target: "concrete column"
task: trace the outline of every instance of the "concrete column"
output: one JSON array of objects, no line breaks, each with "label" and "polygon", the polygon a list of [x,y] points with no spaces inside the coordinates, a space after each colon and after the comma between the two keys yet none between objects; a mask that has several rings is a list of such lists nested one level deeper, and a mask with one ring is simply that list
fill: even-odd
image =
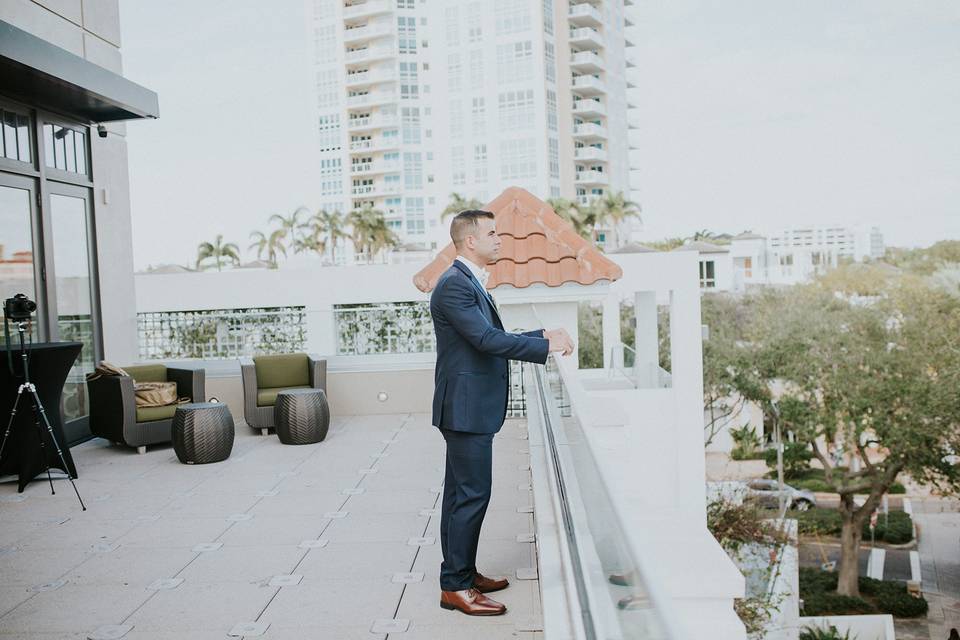
[{"label": "concrete column", "polygon": [[[611,364],[611,351],[613,347],[621,342],[620,317],[620,297],[618,293],[611,291],[603,301],[602,314],[602,344],[604,369],[608,369]],[[614,355],[615,359],[614,364],[619,367],[623,367],[623,360],[622,349],[617,349]]]},{"label": "concrete column", "polygon": [[329,304],[306,307],[307,352],[329,357],[336,355],[336,329],[333,311],[333,305]]},{"label": "concrete column", "polygon": [[705,458],[703,450],[703,427],[702,333],[701,324],[700,295],[698,290],[689,287],[671,292],[670,331],[673,386],[678,409],[677,418],[677,470],[678,504],[692,517],[706,525],[705,508]]},{"label": "concrete column", "polygon": [[636,353],[637,370],[640,376],[641,384],[645,386],[656,386],[658,379],[659,353],[658,322],[658,313],[656,291],[639,291],[634,293],[635,331],[635,341],[633,347]]}]

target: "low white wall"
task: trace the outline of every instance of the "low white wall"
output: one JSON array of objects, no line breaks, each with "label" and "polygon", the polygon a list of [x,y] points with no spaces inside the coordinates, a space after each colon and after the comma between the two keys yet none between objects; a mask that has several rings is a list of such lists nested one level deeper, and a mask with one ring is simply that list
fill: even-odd
[{"label": "low white wall", "polygon": [[799,617],[799,624],[801,632],[806,626],[814,626],[827,629],[831,625],[836,627],[841,636],[849,631],[850,637],[859,640],[895,640],[895,633],[893,617],[887,613],[882,615],[839,616]]},{"label": "low white wall", "polygon": [[[374,414],[431,413],[434,387],[434,373],[431,367],[404,370],[368,371],[328,371],[328,399],[332,416]],[[206,380],[206,395],[227,403],[235,419],[240,420],[243,416],[243,393],[240,375],[222,376],[208,376]],[[381,391],[387,393],[387,399],[382,401],[377,398]]]}]

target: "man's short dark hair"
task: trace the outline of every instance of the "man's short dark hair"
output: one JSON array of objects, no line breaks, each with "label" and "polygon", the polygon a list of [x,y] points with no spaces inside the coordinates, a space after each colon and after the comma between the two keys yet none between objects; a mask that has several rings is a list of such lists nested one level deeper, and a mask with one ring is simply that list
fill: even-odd
[{"label": "man's short dark hair", "polygon": [[482,218],[494,219],[495,215],[491,212],[482,210],[464,210],[455,216],[451,224],[450,230],[450,234],[454,244],[460,250],[466,237],[476,232],[479,221]]}]

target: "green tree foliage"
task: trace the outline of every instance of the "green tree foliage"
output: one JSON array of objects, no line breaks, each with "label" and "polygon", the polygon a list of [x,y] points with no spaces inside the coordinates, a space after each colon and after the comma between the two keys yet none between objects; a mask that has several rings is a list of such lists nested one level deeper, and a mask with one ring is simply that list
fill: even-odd
[{"label": "green tree foliage", "polygon": [[484,204],[475,198],[466,198],[456,192],[450,193],[450,199],[447,205],[441,213],[441,221],[446,220],[449,216],[453,216],[465,210],[479,210],[483,208]]},{"label": "green tree foliage", "polygon": [[[840,496],[842,554],[837,589],[841,595],[858,596],[857,557],[863,525],[902,471],[915,480],[949,490],[960,488],[960,469],[951,461],[960,448],[960,333],[960,300],[932,286],[929,280],[907,274],[887,274],[852,266],[838,268],[832,277],[806,286],[766,290],[740,298],[743,309],[734,327],[734,349],[722,354],[722,367],[729,371],[738,394],[762,407],[767,424],[779,419],[783,431],[793,433],[797,442],[809,450],[824,469],[824,481]],[[867,496],[861,507],[853,503],[856,493]]]}]

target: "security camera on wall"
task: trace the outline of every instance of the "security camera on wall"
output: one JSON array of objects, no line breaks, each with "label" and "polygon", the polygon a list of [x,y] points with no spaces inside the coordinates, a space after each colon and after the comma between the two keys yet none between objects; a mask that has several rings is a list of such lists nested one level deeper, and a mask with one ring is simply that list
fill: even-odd
[{"label": "security camera on wall", "polygon": [[97,126],[97,130],[99,137],[104,138],[106,138],[108,133],[106,128],[104,125],[100,124],[98,125]]}]

